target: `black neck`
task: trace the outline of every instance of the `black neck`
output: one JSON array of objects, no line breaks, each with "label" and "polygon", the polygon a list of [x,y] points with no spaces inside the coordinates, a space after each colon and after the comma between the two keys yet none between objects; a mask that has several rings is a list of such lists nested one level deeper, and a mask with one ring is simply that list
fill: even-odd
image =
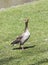
[{"label": "black neck", "polygon": [[25,32],[27,28],[28,30],[28,22],[29,21],[25,22]]}]

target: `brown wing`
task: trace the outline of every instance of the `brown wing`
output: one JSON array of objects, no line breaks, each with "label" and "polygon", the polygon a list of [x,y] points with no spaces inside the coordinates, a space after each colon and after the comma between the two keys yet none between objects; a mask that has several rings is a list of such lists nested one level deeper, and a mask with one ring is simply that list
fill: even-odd
[{"label": "brown wing", "polygon": [[19,36],[15,39],[20,39],[24,36],[20,35],[22,36]]},{"label": "brown wing", "polygon": [[22,34],[15,39],[19,39],[23,38],[24,34],[25,33]]},{"label": "brown wing", "polygon": [[21,35],[17,37],[11,44],[18,44],[23,36],[24,35]]}]

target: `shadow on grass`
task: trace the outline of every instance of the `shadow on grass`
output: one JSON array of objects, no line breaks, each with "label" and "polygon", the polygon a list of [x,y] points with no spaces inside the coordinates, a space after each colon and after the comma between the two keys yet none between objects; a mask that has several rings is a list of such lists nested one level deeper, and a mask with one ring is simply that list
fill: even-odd
[{"label": "shadow on grass", "polygon": [[40,65],[44,63],[48,63],[48,59],[44,59],[41,61],[39,61],[33,64],[28,64],[31,65]]},{"label": "shadow on grass", "polygon": [[1,59],[0,60],[0,65],[6,64],[11,61],[17,58],[11,57],[7,58],[9,57]]},{"label": "shadow on grass", "polygon": [[[33,45],[33,46],[24,47],[24,49],[32,48],[36,46],[37,45]],[[13,48],[13,50],[18,50],[23,48]]]}]

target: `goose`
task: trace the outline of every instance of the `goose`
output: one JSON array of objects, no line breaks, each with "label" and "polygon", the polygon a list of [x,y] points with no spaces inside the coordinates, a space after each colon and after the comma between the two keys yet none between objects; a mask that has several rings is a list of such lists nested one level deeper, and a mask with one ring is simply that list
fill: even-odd
[{"label": "goose", "polygon": [[11,43],[12,45],[20,43],[18,44],[20,44],[20,48],[24,49],[24,46],[23,46],[25,42],[29,39],[30,35],[30,33],[28,29],[28,25],[29,19],[25,19],[25,29],[23,33],[19,36]]}]

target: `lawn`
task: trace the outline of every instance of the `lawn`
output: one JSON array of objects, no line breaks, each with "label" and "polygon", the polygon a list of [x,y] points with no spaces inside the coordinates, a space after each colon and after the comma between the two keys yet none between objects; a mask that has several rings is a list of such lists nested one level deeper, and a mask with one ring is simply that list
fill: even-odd
[{"label": "lawn", "polygon": [[[14,7],[8,8],[4,10],[0,10],[0,65],[48,65],[48,0],[40,0],[38,1],[34,1],[33,3],[29,3],[27,4],[21,5]],[[19,46],[20,45],[11,46],[11,42],[19,35],[22,33],[23,33],[24,29],[24,20],[26,17],[29,18],[29,30],[31,34],[30,38],[29,39],[24,45],[26,47],[27,47],[25,50],[17,49]]]}]

